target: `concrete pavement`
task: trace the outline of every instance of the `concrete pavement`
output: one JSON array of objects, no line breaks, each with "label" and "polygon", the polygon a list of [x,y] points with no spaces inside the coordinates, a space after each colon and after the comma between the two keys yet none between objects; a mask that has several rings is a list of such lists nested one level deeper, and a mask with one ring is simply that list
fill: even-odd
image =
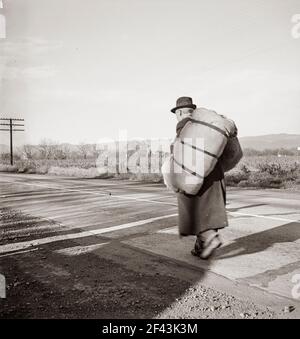
[{"label": "concrete pavement", "polygon": [[[60,244],[60,253],[68,256],[87,252],[102,251],[118,241],[125,245],[143,252],[176,262],[192,269],[203,269],[209,273],[202,283],[214,284],[218,288],[235,286],[238,294],[244,293],[255,295],[265,296],[266,304],[278,304],[279,308],[288,303],[296,306],[297,313],[300,306],[300,285],[300,239],[300,193],[270,190],[251,190],[229,189],[228,196],[229,227],[222,232],[224,244],[213,260],[207,262],[191,256],[190,251],[194,242],[193,237],[179,239],[177,233],[177,209],[175,196],[161,185],[148,183],[144,184],[129,181],[62,178],[36,175],[6,174],[1,173],[0,186],[0,198],[1,208],[19,211],[23,216],[24,222],[1,219],[0,230],[3,235],[0,246],[0,258],[9,258],[25,251],[38,251],[48,244]],[[70,240],[79,242],[78,246],[66,246]],[[83,247],[82,239],[89,243]],[[104,237],[101,241],[96,241],[99,236]],[[225,283],[226,279],[232,284]]]}]

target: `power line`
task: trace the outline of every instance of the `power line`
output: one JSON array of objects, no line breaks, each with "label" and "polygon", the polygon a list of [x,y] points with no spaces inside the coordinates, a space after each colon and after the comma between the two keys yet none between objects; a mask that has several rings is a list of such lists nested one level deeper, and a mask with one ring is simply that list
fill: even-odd
[{"label": "power line", "polygon": [[24,119],[14,118],[0,118],[0,120],[11,121],[9,120],[18,121],[26,121]]},{"label": "power line", "polygon": [[[10,162],[12,166],[13,164],[13,132],[24,131],[26,130],[24,129],[22,129],[18,127],[22,127],[26,126],[24,124],[14,123],[14,121],[25,121],[24,119],[14,118],[0,118],[0,121],[9,121],[9,123],[0,123],[0,126],[7,126],[10,128],[1,128],[0,131],[6,131],[10,132]],[[15,127],[16,127],[18,128],[14,128]]]},{"label": "power line", "polygon": [[[10,124],[4,123],[0,123],[1,126],[10,126]],[[15,126],[24,126],[24,124],[12,124]],[[0,120],[1,120],[1,119],[0,118]]]}]

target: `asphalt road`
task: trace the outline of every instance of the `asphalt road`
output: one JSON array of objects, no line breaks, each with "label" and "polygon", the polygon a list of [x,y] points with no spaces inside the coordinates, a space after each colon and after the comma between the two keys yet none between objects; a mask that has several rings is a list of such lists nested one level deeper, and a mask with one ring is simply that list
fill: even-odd
[{"label": "asphalt road", "polygon": [[[245,190],[229,189],[228,194],[228,208],[230,226],[222,232],[224,243],[212,261],[203,261],[189,255],[194,242],[193,237],[179,239],[177,232],[177,206],[174,194],[159,184],[114,180],[63,178],[44,176],[1,173],[0,184],[0,272],[6,279],[6,299],[0,299],[2,306],[0,317],[99,317],[103,318],[122,317],[159,317],[180,318],[197,317],[201,318],[244,317],[299,317],[300,310],[300,194],[295,192],[268,190]],[[293,312],[282,312],[286,306],[296,307]]]}]

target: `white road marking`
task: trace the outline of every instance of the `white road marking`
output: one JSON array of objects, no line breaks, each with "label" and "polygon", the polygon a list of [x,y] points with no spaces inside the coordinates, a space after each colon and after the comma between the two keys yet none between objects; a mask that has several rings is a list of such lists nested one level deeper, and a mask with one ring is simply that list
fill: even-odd
[{"label": "white road marking", "polygon": [[8,256],[19,255],[17,254],[22,254],[30,252],[37,251],[38,249],[39,248],[35,248],[33,249],[21,251],[15,253],[11,253],[0,255],[0,258]]},{"label": "white road marking", "polygon": [[124,229],[140,226],[156,221],[165,219],[177,216],[177,214],[172,214],[168,215],[162,216],[141,220],[134,222],[123,224],[96,230],[92,230],[83,232],[64,235],[55,236],[28,241],[16,243],[8,244],[0,246],[0,253],[6,253],[14,251],[21,250],[29,248],[33,246],[38,246],[44,244],[66,240],[88,237],[94,235],[98,235],[112,232]]},{"label": "white road marking", "polygon": [[3,182],[20,185],[25,185],[34,186],[51,189],[61,190],[71,192],[78,192],[82,193],[83,192],[87,194],[102,196],[108,196],[114,198],[122,199],[139,201],[143,202],[147,202],[157,204],[170,205],[175,206],[177,205],[173,203],[169,203],[158,201],[148,199],[138,198],[133,197],[126,195],[118,195],[106,193],[95,192],[82,190],[78,189],[62,188],[63,187],[48,186],[35,183],[12,182],[11,181],[1,180],[1,182]]},{"label": "white road marking", "polygon": [[[113,195],[115,194],[109,195],[108,193],[104,193],[88,191],[77,189],[64,188],[60,187],[55,187],[44,185],[34,183],[30,183],[12,182],[4,180],[0,180],[3,182],[23,185],[36,186],[44,188],[62,190],[64,191],[85,193],[87,194],[104,196],[108,195],[109,197],[128,200],[132,200],[151,203],[167,205],[176,206],[178,205],[175,203],[170,203],[162,201],[157,201],[148,199],[138,198],[126,195]],[[299,222],[299,220],[293,220],[289,219],[258,215],[254,214],[249,214],[237,212],[227,212],[230,214],[249,216],[268,219],[275,220],[290,222]]]},{"label": "white road marking", "polygon": [[169,234],[177,234],[178,236],[178,226],[177,225],[164,229],[160,230],[156,233]]},{"label": "white road marking", "polygon": [[[272,217],[268,216],[264,216],[260,215],[243,213],[237,212],[227,212],[230,214],[235,214],[245,216],[260,218],[272,220],[279,221],[287,222],[300,223],[300,221],[298,220],[294,220],[283,218]],[[177,226],[173,226],[165,229],[160,230],[156,233],[169,234],[178,234],[178,231]],[[255,233],[257,232],[252,232]]]},{"label": "white road marking", "polygon": [[109,244],[109,242],[105,242],[105,243],[96,244],[87,246],[77,246],[73,247],[65,248],[59,250],[53,251],[56,253],[68,256],[75,256],[84,254],[92,252],[104,246],[105,245]]},{"label": "white road marking", "polygon": [[278,221],[291,222],[296,223],[300,223],[300,220],[295,220],[283,218],[277,217],[266,216],[260,215],[252,214],[237,212],[227,212],[230,214],[234,214],[243,216],[247,216],[260,218],[274,220]]},{"label": "white road marking", "polygon": [[[88,194],[104,196],[109,194],[105,193],[104,193],[88,191],[76,189],[68,189],[60,187],[53,187],[44,185],[27,183],[13,182],[13,184],[19,184],[23,185],[36,186],[50,189],[54,189],[72,192],[78,192],[82,193],[83,192]],[[169,203],[162,201],[156,201],[147,199],[137,198],[131,196],[121,195],[115,195],[113,194],[108,196],[115,198],[130,200],[134,200],[138,201],[147,202],[166,205],[177,206],[177,204],[175,203]],[[240,215],[255,217],[288,222],[294,222],[299,223],[299,220],[296,220],[281,218],[267,216],[263,216],[254,214],[250,214],[237,212],[229,212],[229,214],[233,214]],[[0,180],[3,182],[8,183],[12,183],[12,182],[4,180]]]}]

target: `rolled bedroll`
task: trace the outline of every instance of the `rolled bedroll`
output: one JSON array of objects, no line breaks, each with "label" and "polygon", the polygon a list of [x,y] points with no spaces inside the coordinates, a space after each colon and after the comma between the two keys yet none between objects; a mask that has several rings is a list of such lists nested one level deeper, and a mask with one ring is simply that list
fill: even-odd
[{"label": "rolled bedroll", "polygon": [[195,110],[173,142],[173,151],[162,167],[162,171],[165,183],[169,188],[175,191],[181,191],[195,196],[201,188],[205,177],[211,173],[224,150],[230,137],[234,137],[237,133],[237,129],[233,121],[211,110],[203,108],[199,108]]}]

